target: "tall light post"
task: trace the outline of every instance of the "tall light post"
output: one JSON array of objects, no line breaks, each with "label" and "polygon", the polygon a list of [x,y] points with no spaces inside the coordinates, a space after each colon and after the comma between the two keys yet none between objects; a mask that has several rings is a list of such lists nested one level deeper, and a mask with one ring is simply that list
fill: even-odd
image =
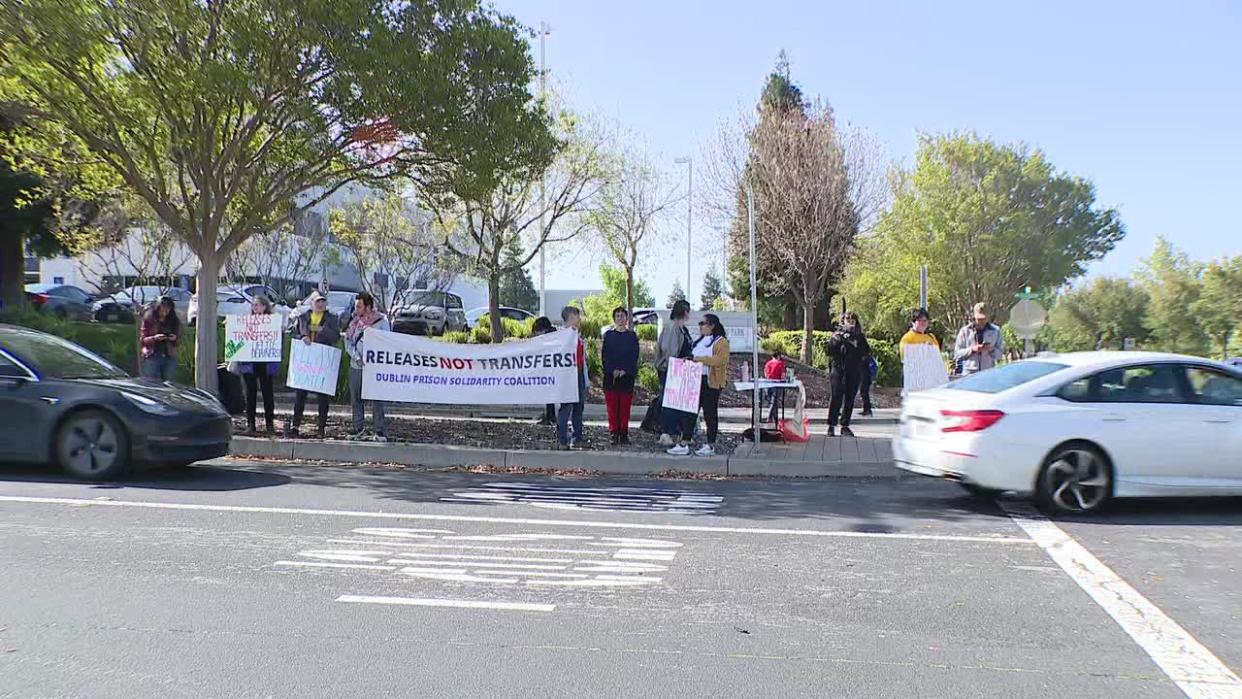
[{"label": "tall light post", "polygon": [[[540,40],[540,98],[546,105],[546,37],[550,34],[551,28],[546,22],[541,22],[537,34]],[[539,256],[539,316],[546,316],[546,245],[540,244]],[[546,238],[544,229],[545,223],[546,201],[545,189],[546,173],[541,175],[539,192],[540,221],[539,226],[541,243]]]},{"label": "tall light post", "polygon": [[686,156],[675,159],[675,164],[685,164],[688,168],[687,227],[687,265],[685,294],[688,302],[690,298],[692,249],[692,217],[693,195],[693,160],[691,156]]}]

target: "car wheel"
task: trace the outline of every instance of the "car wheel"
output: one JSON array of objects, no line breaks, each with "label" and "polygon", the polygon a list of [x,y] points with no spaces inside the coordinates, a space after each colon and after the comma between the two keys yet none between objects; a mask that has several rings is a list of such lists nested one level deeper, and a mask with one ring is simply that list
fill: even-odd
[{"label": "car wheel", "polygon": [[1098,511],[1112,495],[1112,468],[1104,454],[1097,447],[1080,443],[1072,443],[1057,448],[1046,461],[1040,473],[1037,488],[1038,497],[1041,504],[1056,511],[1066,513],[1084,513]]},{"label": "car wheel", "polygon": [[70,475],[89,480],[105,480],[121,476],[129,466],[129,446],[125,430],[117,420],[106,412],[91,410],[73,414],[61,426],[56,435],[55,451],[60,467]]},{"label": "car wheel", "polygon": [[1003,491],[982,487],[969,482],[958,481],[958,485],[970,495],[981,498],[992,498],[1001,495]]}]

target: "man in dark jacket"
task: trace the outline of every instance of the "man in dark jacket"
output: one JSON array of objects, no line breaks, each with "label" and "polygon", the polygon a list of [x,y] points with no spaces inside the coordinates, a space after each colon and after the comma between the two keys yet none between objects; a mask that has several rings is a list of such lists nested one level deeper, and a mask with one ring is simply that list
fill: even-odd
[{"label": "man in dark jacket", "polygon": [[828,341],[827,351],[831,364],[830,380],[832,391],[829,415],[829,436],[834,436],[839,423],[842,436],[853,436],[850,426],[855,398],[858,393],[864,369],[864,358],[871,355],[871,351],[857,315],[851,311],[842,314],[838,327]]},{"label": "man in dark jacket", "polygon": [[[315,344],[334,346],[340,341],[340,330],[338,318],[327,310],[327,299],[317,291],[310,296],[311,309],[298,317],[293,329],[292,341],[301,341],[308,345]],[[293,420],[291,437],[297,438],[305,407],[308,391],[297,389],[295,391]],[[325,436],[327,418],[331,395],[316,393],[318,404],[317,436],[321,439]]]}]

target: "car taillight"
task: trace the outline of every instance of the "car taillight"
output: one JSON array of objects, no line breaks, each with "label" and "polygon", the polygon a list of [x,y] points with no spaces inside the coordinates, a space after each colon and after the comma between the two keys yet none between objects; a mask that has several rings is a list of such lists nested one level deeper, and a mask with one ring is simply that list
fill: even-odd
[{"label": "car taillight", "polygon": [[940,415],[951,422],[940,429],[945,433],[962,432],[976,432],[981,431],[995,424],[1006,415],[1001,411],[995,410],[942,410]]},{"label": "car taillight", "polygon": [[41,306],[49,301],[49,295],[41,293],[35,293],[31,295],[30,302],[37,306]]}]

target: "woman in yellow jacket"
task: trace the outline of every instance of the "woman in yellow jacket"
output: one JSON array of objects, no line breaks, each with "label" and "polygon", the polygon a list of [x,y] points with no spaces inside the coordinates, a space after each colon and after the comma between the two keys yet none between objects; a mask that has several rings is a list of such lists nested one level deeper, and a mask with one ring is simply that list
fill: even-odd
[{"label": "woman in yellow jacket", "polygon": [[[718,435],[719,419],[718,415],[720,396],[726,384],[730,352],[726,331],[716,314],[705,314],[699,325],[700,336],[692,346],[692,359],[702,365],[700,404],[706,426],[705,443],[694,453],[698,456],[713,456],[715,452],[714,445]],[[680,442],[667,451],[672,455],[688,455],[692,452],[688,443]]]}]

